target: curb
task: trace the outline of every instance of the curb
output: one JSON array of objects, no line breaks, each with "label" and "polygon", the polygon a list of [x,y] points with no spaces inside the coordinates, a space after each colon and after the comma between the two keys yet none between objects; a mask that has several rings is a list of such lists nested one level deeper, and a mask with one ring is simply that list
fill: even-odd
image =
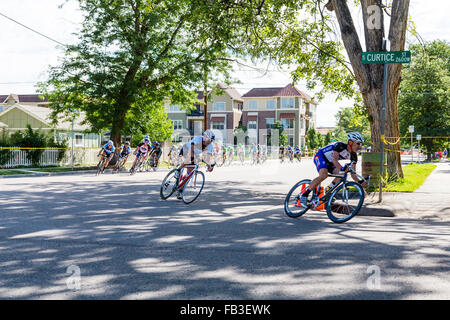
[{"label": "curb", "polygon": [[[56,172],[41,172],[35,171],[35,173],[29,174],[22,174],[4,175],[0,175],[0,179],[17,178],[34,177],[55,176],[73,175],[78,174],[95,174],[97,170],[74,170],[76,171]],[[164,167],[162,168],[158,168],[157,172],[158,171],[170,171],[168,168]],[[109,173],[112,174],[112,169],[107,169],[106,168],[105,173]],[[124,172],[129,174],[129,171]],[[33,170],[29,170],[30,173]]]}]

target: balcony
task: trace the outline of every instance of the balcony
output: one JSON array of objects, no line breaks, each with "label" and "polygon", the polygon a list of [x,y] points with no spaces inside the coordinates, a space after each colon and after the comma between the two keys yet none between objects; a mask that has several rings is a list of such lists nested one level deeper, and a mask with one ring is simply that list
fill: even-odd
[{"label": "balcony", "polygon": [[187,117],[202,117],[204,116],[204,112],[201,110],[189,110],[191,111],[187,111]]}]

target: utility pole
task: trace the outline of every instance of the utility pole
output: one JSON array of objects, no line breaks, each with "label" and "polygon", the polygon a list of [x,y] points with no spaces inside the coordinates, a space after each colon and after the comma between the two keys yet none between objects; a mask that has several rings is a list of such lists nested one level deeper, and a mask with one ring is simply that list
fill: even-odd
[{"label": "utility pole", "polygon": [[72,115],[72,143],[71,158],[72,172],[74,169],[74,115]]},{"label": "utility pole", "polygon": [[207,102],[208,89],[207,84],[207,69],[205,63],[204,66],[204,89],[203,87],[204,95],[204,125],[203,132],[207,130],[208,128]]}]

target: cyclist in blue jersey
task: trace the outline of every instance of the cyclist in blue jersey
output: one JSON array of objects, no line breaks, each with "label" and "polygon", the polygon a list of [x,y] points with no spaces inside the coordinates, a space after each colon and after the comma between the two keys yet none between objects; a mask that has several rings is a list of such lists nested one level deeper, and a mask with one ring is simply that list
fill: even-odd
[{"label": "cyclist in blue jersey", "polygon": [[108,143],[105,144],[99,152],[97,156],[101,156],[100,162],[102,161],[104,157],[106,157],[105,164],[103,168],[106,168],[108,165],[114,154],[115,150],[114,144],[112,140],[109,140]]},{"label": "cyclist in blue jersey", "polygon": [[160,143],[158,141],[154,141],[152,145],[150,154],[153,159],[153,166],[156,167],[158,166],[159,160],[162,154],[162,151]]},{"label": "cyclist in blue jersey", "polygon": [[126,163],[127,159],[131,152],[130,142],[129,141],[125,141],[124,145],[121,146],[121,151],[119,155],[119,159],[125,158],[124,159],[123,166]]},{"label": "cyclist in blue jersey", "polygon": [[[328,173],[337,174],[341,171],[345,171],[348,169],[346,166],[342,167],[338,160],[348,159],[354,162],[352,169],[356,171],[357,153],[361,148],[361,147],[364,140],[361,134],[357,132],[352,132],[347,135],[348,143],[339,142],[333,143],[324,147],[317,152],[313,158],[319,175],[318,177],[312,180],[308,188],[306,188],[300,199],[302,206],[306,207],[308,204],[308,196],[312,190],[313,190],[323,181],[328,177]],[[364,187],[367,183],[364,181],[359,181],[358,177],[354,174],[352,174],[352,179],[360,184]],[[329,187],[332,187],[340,178],[335,178]]]}]

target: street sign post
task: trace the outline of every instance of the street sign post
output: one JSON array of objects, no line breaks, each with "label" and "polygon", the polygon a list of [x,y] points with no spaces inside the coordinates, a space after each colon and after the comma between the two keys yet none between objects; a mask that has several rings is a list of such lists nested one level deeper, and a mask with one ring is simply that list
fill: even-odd
[{"label": "street sign post", "polygon": [[379,202],[383,201],[382,200],[382,184],[383,170],[384,148],[384,134],[386,102],[387,86],[388,70],[387,66],[391,63],[411,63],[411,51],[385,51],[387,46],[387,40],[383,40],[382,47],[382,51],[374,51],[362,52],[361,58],[362,64],[383,64],[384,66],[383,86],[382,101],[381,131],[380,148],[381,157],[380,172],[379,197]]}]

